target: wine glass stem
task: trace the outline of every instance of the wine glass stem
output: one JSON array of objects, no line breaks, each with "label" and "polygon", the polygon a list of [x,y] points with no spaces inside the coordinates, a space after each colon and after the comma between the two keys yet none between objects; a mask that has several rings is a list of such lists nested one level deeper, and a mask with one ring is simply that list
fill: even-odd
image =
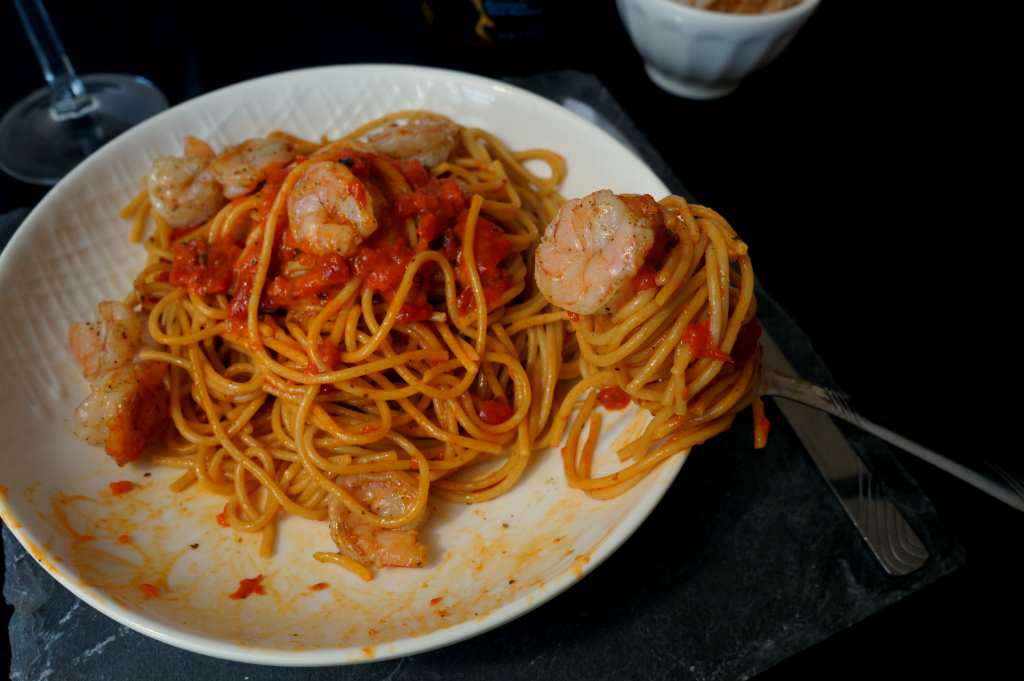
[{"label": "wine glass stem", "polygon": [[57,119],[74,118],[81,116],[93,109],[95,105],[75,71],[56,32],[45,8],[40,0],[13,0],[38,60],[51,93],[52,113]]}]

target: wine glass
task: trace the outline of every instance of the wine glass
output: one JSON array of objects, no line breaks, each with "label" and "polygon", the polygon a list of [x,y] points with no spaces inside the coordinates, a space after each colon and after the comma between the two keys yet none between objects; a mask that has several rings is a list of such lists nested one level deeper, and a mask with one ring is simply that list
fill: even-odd
[{"label": "wine glass", "polygon": [[47,86],[36,90],[9,110],[0,121],[0,168],[19,180],[45,186],[53,185],[86,157],[125,130],[167,108],[168,103],[164,95],[153,83],[142,77],[122,74],[98,74],[77,76],[41,0],[13,0],[42,69]]}]

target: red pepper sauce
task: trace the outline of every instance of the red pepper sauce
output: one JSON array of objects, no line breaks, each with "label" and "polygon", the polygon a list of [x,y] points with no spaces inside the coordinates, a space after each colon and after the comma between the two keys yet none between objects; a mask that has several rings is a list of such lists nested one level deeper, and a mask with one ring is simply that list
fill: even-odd
[{"label": "red pepper sauce", "polygon": [[470,197],[453,178],[441,179],[434,178],[430,180],[411,193],[396,197],[392,206],[392,217],[397,222],[411,216],[418,217],[420,225],[417,230],[420,241],[417,245],[417,252],[431,248],[431,242],[453,226],[456,219],[469,207]]},{"label": "red pepper sauce", "polygon": [[381,240],[371,238],[371,244],[360,249],[353,259],[353,263],[356,274],[361,277],[368,288],[378,292],[391,292],[399,287],[409,263],[415,255],[405,240],[400,237],[391,243],[377,243]]},{"label": "red pepper sauce", "polygon": [[637,273],[629,283],[621,300],[623,305],[636,295],[656,285],[656,275],[662,268],[668,253],[679,241],[678,236],[666,227],[660,205],[650,195],[622,196],[623,201],[636,213],[651,220],[654,236],[654,241]]},{"label": "red pepper sauce", "polygon": [[173,265],[168,281],[175,286],[187,286],[194,295],[200,296],[226,292],[231,282],[234,265],[242,250],[231,238],[226,237],[211,246],[204,241],[195,238],[175,248]]},{"label": "red pepper sauce", "polygon": [[[262,236],[245,247],[235,261],[228,291],[233,296],[229,306],[228,317],[232,332],[238,335],[244,334],[247,320],[249,300],[262,251]],[[262,233],[274,203],[289,172],[286,168],[272,172],[261,190],[262,200],[251,229]],[[280,211],[275,235],[275,247],[273,251],[279,261],[288,232],[286,211]],[[271,273],[281,264],[272,260]],[[268,280],[272,280],[273,276],[268,276]],[[263,299],[260,306],[264,308]]]},{"label": "red pepper sauce", "polygon": [[319,296],[338,284],[343,284],[352,280],[351,267],[346,259],[335,253],[313,256],[302,253],[297,259],[309,261],[312,268],[309,272],[293,279],[278,277],[271,282],[266,292],[267,306],[277,309],[293,306],[302,299]]},{"label": "red pepper sauce", "polygon": [[753,318],[749,323],[741,327],[731,353],[731,357],[736,366],[741,366],[753,355],[757,347],[758,341],[762,333],[762,329],[757,319]]},{"label": "red pepper sauce", "polygon": [[729,355],[714,347],[710,331],[710,319],[706,318],[699,324],[689,324],[683,332],[683,342],[691,348],[691,352],[698,358],[708,358],[716,360],[732,361]]},{"label": "red pepper sauce", "polygon": [[[346,259],[336,254],[316,256],[299,251],[288,227],[286,210],[280,213],[266,286],[260,301],[260,313],[324,302],[333,291],[357,276],[389,305],[415,253],[432,248],[442,250],[453,263],[461,289],[458,304],[463,313],[476,307],[461,251],[470,196],[453,178],[434,179],[419,161],[397,161],[382,155],[346,150],[339,162],[344,164],[360,182],[352,184],[356,200],[362,205],[385,206],[380,166],[384,161],[399,171],[415,191],[394,197],[388,210],[374,210],[379,226],[354,255]],[[221,273],[219,257],[216,278],[211,270],[212,247],[203,259],[203,245],[183,245],[175,279],[204,292],[228,292],[233,296],[228,315],[234,334],[244,334],[248,315],[248,303],[263,246],[259,239],[236,254],[228,275]],[[502,228],[480,217],[477,223],[474,247],[478,271],[489,305],[498,299],[510,284],[510,275],[500,264],[512,250]],[[398,316],[399,324],[426,320],[435,312],[429,300],[434,263],[428,263],[419,269]],[[253,228],[261,231],[289,171],[282,169],[272,173],[260,191],[262,199]],[[276,276],[282,265],[296,259],[310,271],[292,280]],[[419,218],[418,241],[414,249],[409,246],[405,233],[405,220],[410,217]]]},{"label": "red pepper sauce", "polygon": [[422,164],[419,160],[415,159],[404,161],[392,159],[387,159],[389,163],[399,171],[414,190],[424,186],[434,179],[432,175]]},{"label": "red pepper sauce", "polygon": [[280,191],[280,189],[290,171],[289,169],[280,169],[274,171],[269,174],[262,191],[262,200],[257,213],[256,222],[265,222]]},{"label": "red pepper sauce", "polygon": [[126,544],[129,543],[130,539],[128,535],[124,534],[118,537],[118,542],[122,544]]},{"label": "red pepper sauce", "polygon": [[130,491],[133,489],[133,483],[129,481],[120,481],[116,482],[108,483],[113,495],[117,496]]},{"label": "red pepper sauce", "polygon": [[598,400],[605,409],[612,410],[620,410],[626,407],[631,403],[631,399],[627,393],[617,386],[610,386],[598,390]]},{"label": "red pepper sauce", "polygon": [[486,423],[490,425],[497,425],[506,421],[513,415],[513,412],[504,396],[499,396],[490,400],[486,400],[482,402],[478,410],[478,416]]},{"label": "red pepper sauce", "polygon": [[660,206],[651,194],[644,194],[642,195],[621,195],[620,198],[625,204],[635,212],[645,218],[655,221],[655,224],[662,221],[662,212]]},{"label": "red pepper sauce", "polygon": [[649,263],[645,262],[634,278],[631,283],[632,288],[637,294],[653,287],[656,283],[656,271]]},{"label": "red pepper sauce", "polygon": [[[353,265],[357,275],[363,278],[365,286],[379,293],[384,302],[390,304],[403,279],[409,264],[415,254],[401,235],[394,235],[394,241],[387,241],[388,233],[378,230],[353,258]],[[397,319],[399,323],[411,323],[426,320],[435,311],[427,299],[430,275],[433,270],[433,263],[427,263],[418,270],[411,287],[399,312]]]},{"label": "red pepper sauce", "polygon": [[[477,217],[474,237],[474,254],[478,273],[488,306],[494,304],[511,284],[510,273],[499,265],[511,253],[511,245],[503,229],[482,217]],[[443,252],[448,259],[454,262],[456,278],[462,289],[458,296],[458,309],[463,313],[475,309],[476,303],[471,284],[470,273],[464,257],[463,243],[468,215],[468,211],[461,216],[454,230],[447,230],[444,235]]]},{"label": "red pepper sauce", "polygon": [[320,591],[325,589],[331,586],[327,583],[321,582],[311,586],[310,589],[312,591]]},{"label": "red pepper sauce", "polygon": [[265,589],[259,584],[263,579],[263,575],[261,574],[251,579],[243,579],[239,581],[239,589],[228,597],[234,600],[243,599],[254,593],[257,595],[265,595]]},{"label": "red pepper sauce", "polygon": [[222,512],[216,516],[216,520],[219,525],[223,527],[230,527],[230,523],[228,519],[227,512],[228,504],[225,504],[224,508]]},{"label": "red pepper sauce", "polygon": [[233,297],[229,306],[228,318],[232,325],[232,331],[240,335],[244,333],[248,313],[249,297],[251,293],[260,255],[260,244],[257,242],[245,247],[235,264],[233,274],[232,293]]},{"label": "red pepper sauce", "polygon": [[[419,175],[426,172],[418,162],[400,162],[386,159],[404,175],[415,191],[394,198],[390,211],[390,228],[379,228],[363,245],[352,259],[353,268],[369,288],[379,293],[384,302],[390,304],[410,262],[416,253],[441,246],[438,238],[455,223],[456,218],[464,213],[470,197],[453,178],[439,179]],[[419,269],[398,316],[399,323],[411,323],[426,320],[435,311],[428,300],[434,263],[427,263]],[[409,247],[403,224],[409,216],[419,218],[418,235],[419,239],[414,249]]]},{"label": "red pepper sauce", "polygon": [[156,587],[151,584],[146,583],[138,585],[138,589],[148,596],[155,598],[160,598],[159,593]]}]

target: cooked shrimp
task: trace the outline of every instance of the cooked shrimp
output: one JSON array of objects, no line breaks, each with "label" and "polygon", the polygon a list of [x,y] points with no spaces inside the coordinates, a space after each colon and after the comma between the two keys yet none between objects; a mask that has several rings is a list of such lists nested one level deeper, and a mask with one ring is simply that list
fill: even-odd
[{"label": "cooked shrimp", "polygon": [[288,214],[292,235],[300,250],[316,255],[335,253],[345,256],[353,254],[357,246],[377,229],[378,224],[373,210],[374,198],[360,180],[356,178],[344,163],[333,161],[324,161],[307,166],[288,199]]},{"label": "cooked shrimp", "polygon": [[609,190],[600,190],[581,199],[568,200],[560,209],[556,217],[548,226],[536,251],[535,277],[540,290],[550,302],[566,310],[579,314],[591,314],[611,306],[618,294],[639,270],[654,242],[655,234],[653,222]]},{"label": "cooked shrimp", "polygon": [[93,383],[91,395],[80,404],[75,413],[75,434],[90,444],[106,444],[106,451],[121,465],[137,459],[149,438],[167,423],[167,398],[161,382],[167,366],[162,363],[132,363],[140,348],[157,346],[149,333],[144,317],[121,303],[105,301],[99,305],[97,322],[75,322],[69,332],[69,341],[73,354],[83,367],[83,375]]},{"label": "cooked shrimp", "polygon": [[425,167],[432,168],[444,162],[455,147],[454,129],[447,122],[412,123],[389,127],[380,132],[369,137],[368,144],[377,151],[385,153],[397,159],[403,160],[418,159]]},{"label": "cooked shrimp", "polygon": [[182,227],[201,224],[214,215],[225,202],[220,183],[215,180],[208,165],[214,157],[212,149],[204,142],[193,137],[186,137],[185,158],[171,157],[160,158],[155,161],[147,178],[147,185],[151,203],[158,214],[172,227]]},{"label": "cooked shrimp", "polygon": [[69,333],[69,344],[74,355],[83,368],[83,376],[91,381],[106,372],[123,366],[128,363],[142,346],[157,347],[149,333],[145,317],[119,302],[104,301],[98,305],[98,322],[76,322],[71,325]]},{"label": "cooked shrimp", "polygon": [[150,438],[159,433],[168,422],[168,401],[162,381],[167,365],[163,363],[147,362],[129,364],[102,374],[92,388],[92,394],[79,405],[75,412],[75,435],[91,445],[105,444],[105,451],[121,466],[138,459]]},{"label": "cooked shrimp", "polygon": [[[418,531],[428,519],[431,508],[429,504],[418,518],[409,524],[397,529],[385,529],[365,522],[349,511],[337,497],[332,497],[329,503],[330,533],[340,551],[358,562],[380,568],[384,566],[419,567],[426,565],[427,547],[418,541]],[[342,476],[337,483],[373,512],[385,518],[398,517],[408,512],[415,503],[418,486],[412,476],[402,470]]]},{"label": "cooked shrimp", "polygon": [[293,145],[283,139],[251,139],[240,144],[227,147],[210,162],[210,170],[215,180],[223,186],[223,193],[226,198],[231,199],[253,192],[261,182],[265,181],[271,172],[285,166],[295,158]]}]

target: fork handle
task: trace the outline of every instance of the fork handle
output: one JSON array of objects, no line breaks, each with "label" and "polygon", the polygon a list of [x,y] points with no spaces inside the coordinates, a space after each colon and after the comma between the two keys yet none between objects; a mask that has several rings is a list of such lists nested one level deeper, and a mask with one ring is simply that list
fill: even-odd
[{"label": "fork handle", "polygon": [[1002,480],[991,476],[986,472],[953,460],[918,444],[862,416],[852,409],[843,395],[829,388],[780,373],[763,363],[762,368],[762,382],[760,394],[764,396],[781,397],[821,410],[846,421],[945,471],[1018,510],[1024,512],[1024,499]]}]

